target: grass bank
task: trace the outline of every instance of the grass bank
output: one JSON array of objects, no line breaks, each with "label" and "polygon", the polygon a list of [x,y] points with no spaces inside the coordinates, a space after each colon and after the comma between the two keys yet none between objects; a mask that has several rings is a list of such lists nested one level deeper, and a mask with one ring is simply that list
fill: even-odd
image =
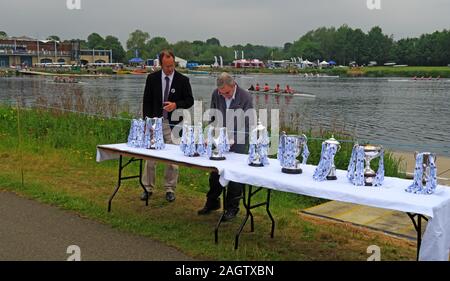
[{"label": "grass bank", "polygon": [[[204,71],[214,73],[227,72],[240,75],[253,74],[320,74],[344,77],[415,77],[431,77],[450,78],[450,67],[442,66],[437,67],[419,66],[393,67],[379,66],[372,67],[355,67],[351,68],[347,67],[340,67],[317,69],[313,68],[301,69],[294,68],[278,69],[258,68],[260,69],[246,69],[230,67],[198,69],[198,71]],[[112,68],[104,67],[88,70],[83,69],[81,70],[47,69],[33,69],[33,70],[51,73],[72,75],[81,74],[115,74]],[[178,68],[177,70],[183,73],[190,73],[187,69]],[[0,71],[0,76],[6,76],[6,72]],[[123,71],[121,74],[132,73],[129,71]]]},{"label": "grass bank", "polygon": [[[12,108],[2,106],[0,110],[0,189],[12,191],[28,197],[72,211],[122,230],[150,237],[168,244],[197,259],[228,260],[367,260],[367,247],[374,244],[381,247],[383,260],[414,260],[415,249],[412,243],[359,229],[349,225],[332,223],[316,223],[300,216],[299,212],[303,209],[321,203],[319,199],[274,191],[271,207],[276,222],[275,239],[269,237],[270,225],[263,210],[255,210],[256,231],[250,234],[248,226],[242,235],[240,247],[237,251],[233,250],[234,234],[241,220],[223,224],[221,229],[219,245],[213,243],[213,229],[220,213],[215,213],[208,216],[197,216],[195,211],[203,206],[208,185],[208,177],[205,172],[181,167],[176,201],[171,205],[165,200],[160,176],[157,181],[157,189],[147,208],[138,198],[141,190],[137,183],[132,181],[126,182],[113,203],[112,213],[106,213],[106,202],[115,185],[117,173],[117,161],[109,161],[99,164],[95,163],[95,148],[97,144],[124,142],[128,133],[129,122],[125,120],[95,118],[78,114],[32,109],[20,110],[20,127],[17,123],[18,112]],[[343,159],[337,158],[337,166],[344,166],[349,152],[343,146]],[[311,161],[318,161],[315,144],[311,142]],[[162,176],[162,166],[158,166],[157,173]],[[130,169],[135,173],[138,167],[134,164]],[[19,136],[22,141],[18,147]]]},{"label": "grass bank", "polygon": [[319,74],[346,77],[415,77],[430,77],[450,78],[450,67],[440,66],[442,67],[413,66],[397,67],[373,66],[375,67],[356,67],[352,68],[348,67],[339,67],[318,69],[314,68],[299,69],[295,68],[277,69],[259,68],[261,69],[239,69],[228,67],[230,68],[217,69],[219,68],[211,69],[205,69],[205,71],[210,71],[216,73],[224,71],[236,74]]},{"label": "grass bank", "polygon": [[415,76],[418,77],[431,77],[435,78],[437,77],[446,78],[450,78],[450,67],[432,67],[418,66],[396,67],[388,67],[381,66],[377,67],[371,67],[353,68],[348,70],[348,76],[356,75],[356,76],[360,75],[366,77],[408,77],[410,78]]}]

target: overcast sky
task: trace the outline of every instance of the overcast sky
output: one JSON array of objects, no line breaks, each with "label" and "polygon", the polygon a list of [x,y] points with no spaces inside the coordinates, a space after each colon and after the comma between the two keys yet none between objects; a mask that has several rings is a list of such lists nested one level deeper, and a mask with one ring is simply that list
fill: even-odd
[{"label": "overcast sky", "polygon": [[158,36],[166,37],[172,43],[181,40],[205,40],[212,37],[218,38],[224,46],[241,43],[261,44],[271,46],[281,46],[286,42],[292,42],[308,31],[323,26],[339,26],[345,23],[354,28],[358,27],[365,31],[376,25],[380,25],[385,33],[393,34],[395,39],[409,37],[444,29],[450,29],[450,0],[381,0],[381,10],[368,10],[366,0],[164,0],[160,1],[146,0],[81,0],[81,10],[69,10],[66,6],[66,0],[0,0],[0,31],[4,30],[11,36],[19,36],[23,35],[43,39],[50,35],[58,35],[62,39],[86,38],[91,32],[96,32],[103,36],[110,35],[116,36],[125,44],[130,32],[140,29],[149,33],[151,37]]}]

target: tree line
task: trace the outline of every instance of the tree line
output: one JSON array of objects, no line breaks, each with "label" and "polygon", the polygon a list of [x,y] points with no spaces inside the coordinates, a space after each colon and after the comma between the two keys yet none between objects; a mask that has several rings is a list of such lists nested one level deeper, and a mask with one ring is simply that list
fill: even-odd
[{"label": "tree line", "polygon": [[[113,62],[121,62],[125,63],[136,55],[144,59],[156,58],[159,51],[166,48],[172,49],[178,57],[204,64],[211,64],[216,56],[222,56],[225,64],[231,63],[235,57],[235,51],[238,51],[238,58],[244,52],[246,58],[257,58],[263,60],[281,60],[301,57],[310,61],[321,60],[334,60],[337,64],[348,65],[351,61],[363,66],[375,60],[379,65],[389,62],[414,66],[433,66],[448,65],[450,61],[450,30],[436,31],[430,34],[424,34],[418,37],[395,40],[392,35],[384,34],[380,27],[376,26],[365,32],[358,28],[353,29],[345,24],[338,28],[332,27],[321,27],[308,32],[293,42],[286,42],[282,47],[273,47],[249,44],[241,45],[223,46],[217,38],[211,38],[204,41],[199,40],[189,41],[179,41],[175,43],[168,42],[166,38],[158,36],[151,37],[149,33],[141,30],[134,30],[129,36],[125,48],[117,37],[110,35],[103,37],[97,33],[90,34],[86,40],[80,40],[81,48],[94,49],[113,49]],[[7,37],[6,32],[0,30],[0,37]],[[58,36],[51,35],[48,39],[60,40]]]}]

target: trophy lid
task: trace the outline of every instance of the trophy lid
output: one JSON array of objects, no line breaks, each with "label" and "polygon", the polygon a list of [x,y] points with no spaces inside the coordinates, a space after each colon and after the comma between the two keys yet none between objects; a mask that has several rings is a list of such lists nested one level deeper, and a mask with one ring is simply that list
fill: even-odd
[{"label": "trophy lid", "polygon": [[262,125],[262,123],[259,119],[257,125],[255,129],[258,131],[261,131],[266,130],[266,127]]},{"label": "trophy lid", "polygon": [[[428,152],[422,152],[423,157],[423,161],[425,162],[429,162],[429,158],[432,157],[433,157],[436,162],[437,157],[436,153]],[[415,157],[417,160],[417,155],[420,153],[417,151],[415,151],[414,155],[414,159]]]},{"label": "trophy lid", "polygon": [[363,145],[364,151],[369,152],[373,152],[382,150],[383,147],[381,145],[377,145],[367,144],[365,145]]},{"label": "trophy lid", "polygon": [[325,139],[325,143],[330,144],[334,144],[339,146],[340,144],[340,142],[335,139],[333,134],[332,137],[326,140]]}]

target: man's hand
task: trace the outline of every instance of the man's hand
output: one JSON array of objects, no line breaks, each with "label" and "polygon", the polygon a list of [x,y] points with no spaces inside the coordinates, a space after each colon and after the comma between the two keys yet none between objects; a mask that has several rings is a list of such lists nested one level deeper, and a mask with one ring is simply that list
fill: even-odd
[{"label": "man's hand", "polygon": [[171,112],[175,110],[176,108],[177,107],[175,102],[164,102],[164,107],[162,108],[168,112]]}]

